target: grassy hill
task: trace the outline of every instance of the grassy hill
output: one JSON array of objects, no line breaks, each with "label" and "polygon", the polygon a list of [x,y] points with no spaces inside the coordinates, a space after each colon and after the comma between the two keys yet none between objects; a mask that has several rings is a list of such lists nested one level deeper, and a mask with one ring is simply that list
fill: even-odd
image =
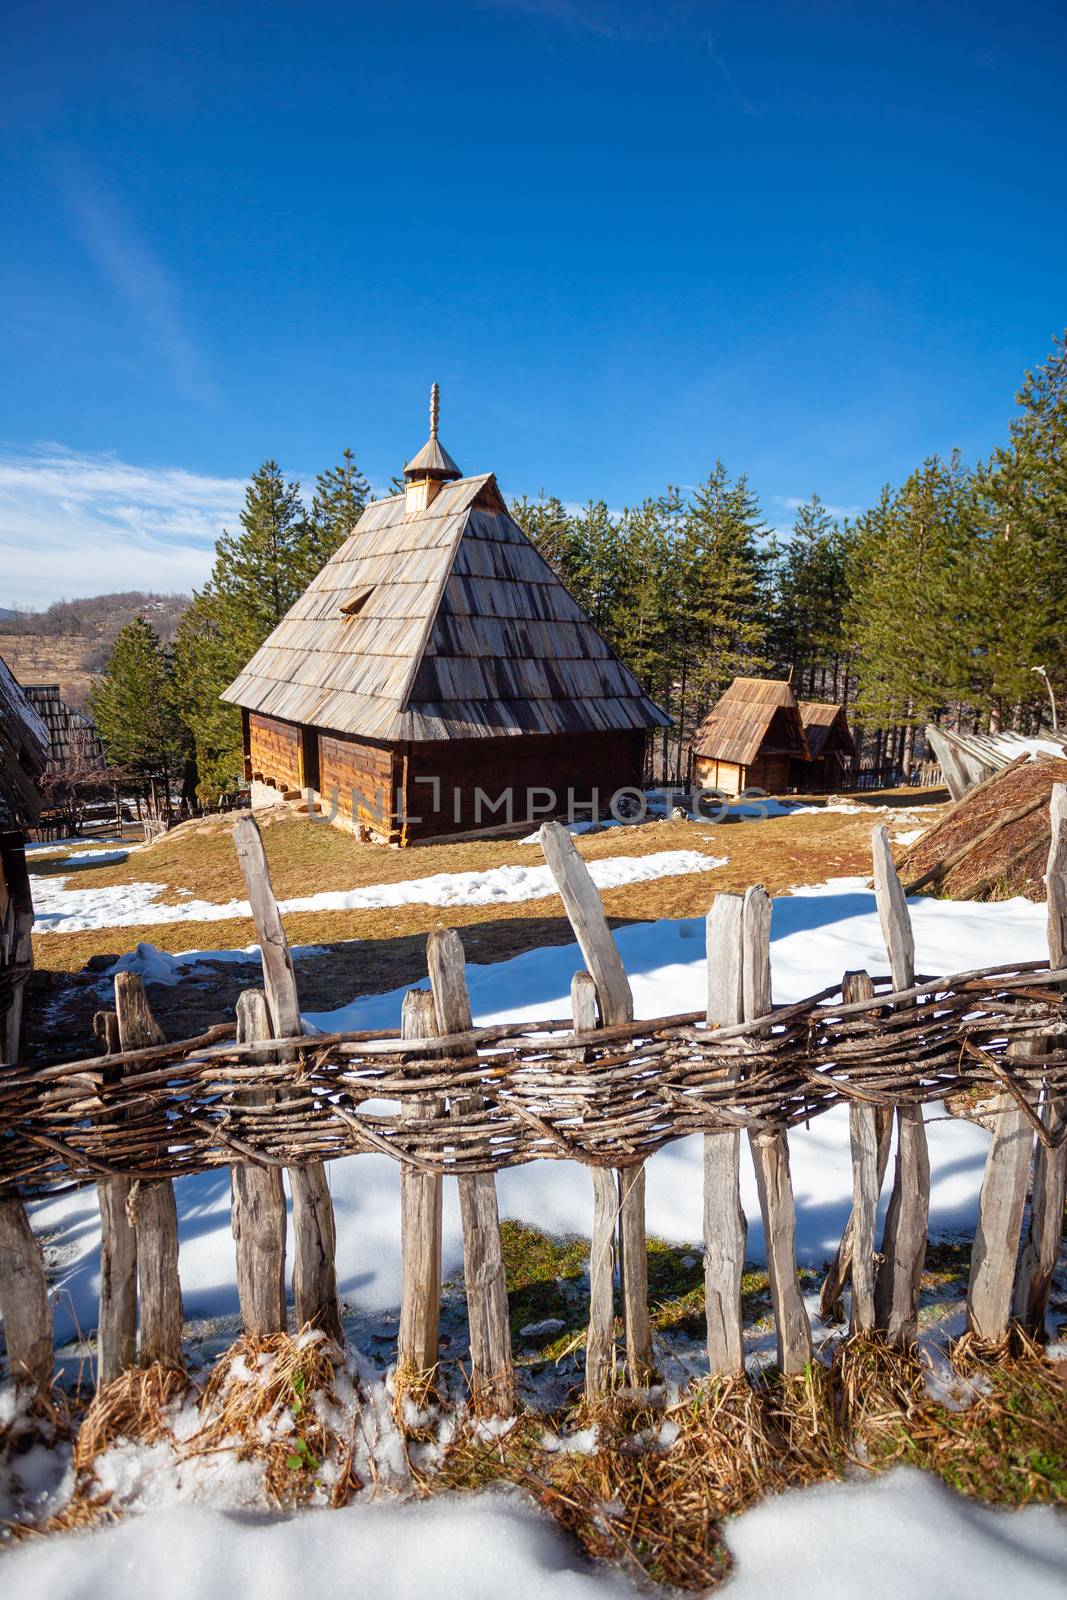
[{"label": "grassy hill", "polygon": [[145,614],[164,642],[169,643],[191,598],[186,595],[131,591],[57,602],[41,612],[0,610],[0,653],[19,682],[31,685],[58,684],[63,698],[77,705],[85,702],[93,677],[105,668],[116,634],[139,614]]}]

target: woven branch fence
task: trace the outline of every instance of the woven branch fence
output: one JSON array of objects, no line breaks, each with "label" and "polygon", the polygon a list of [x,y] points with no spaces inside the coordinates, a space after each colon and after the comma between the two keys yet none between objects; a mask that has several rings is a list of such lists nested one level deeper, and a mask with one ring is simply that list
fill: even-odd
[{"label": "woven branch fence", "polygon": [[[923,1106],[976,1090],[993,1127],[968,1290],[969,1327],[986,1342],[1003,1342],[1013,1318],[1040,1335],[1060,1242],[1067,1146],[1067,786],[1052,798],[1049,916],[1051,960],[928,979],[916,978],[911,923],[884,827],[873,830],[874,882],[891,975],[848,974],[826,991],[784,1008],[770,1001],[770,900],[763,889],[717,896],[708,915],[707,1005],[700,1012],[635,1022],[629,983],[590,875],[567,832],[554,823],[542,828],[542,844],[587,965],[572,981],[572,1016],[473,1028],[459,935],[443,928],[428,938],[429,987],[406,995],[401,1030],[303,1035],[293,967],[254,819],[242,816],[233,833],[260,939],[265,989],[241,995],[235,1021],[179,1043],[164,1040],[136,975],[117,977],[115,1009],[95,1019],[105,1052],[87,1061],[4,1068],[0,1083],[0,1298],[11,1373],[50,1383],[54,1358],[47,1291],[24,1200],[96,1182],[102,1239],[97,1378],[107,1382],[135,1363],[181,1365],[182,1314],[174,1178],[220,1166],[230,1167],[237,1284],[245,1330],[264,1335],[287,1327],[284,1172],[293,1197],[293,1294],[297,1321],[342,1336],[334,1267],[336,1232],[324,1162],[366,1152],[386,1153],[401,1164],[402,1292],[397,1390],[428,1379],[439,1362],[442,1179],[459,1183],[473,1394],[482,1411],[509,1412],[515,1399],[495,1172],[530,1160],[565,1159],[589,1166],[592,1186],[587,1392],[603,1394],[616,1376],[615,1283],[620,1282],[627,1381],[647,1384],[654,1368],[647,1290],[643,1162],[671,1140],[704,1134],[705,1288],[710,1372],[744,1370],[740,1297],[746,1230],[739,1199],[740,1135],[748,1136],[760,1194],[780,1369],[801,1372],[813,1354],[809,1316],[798,1286],[788,1131],[843,1103],[849,1107],[854,1209],[821,1291],[826,1315],[851,1283],[851,1329],[908,1344],[915,1337],[931,1187]],[[880,1245],[875,1237],[879,1192],[895,1145],[892,1190]]]}]

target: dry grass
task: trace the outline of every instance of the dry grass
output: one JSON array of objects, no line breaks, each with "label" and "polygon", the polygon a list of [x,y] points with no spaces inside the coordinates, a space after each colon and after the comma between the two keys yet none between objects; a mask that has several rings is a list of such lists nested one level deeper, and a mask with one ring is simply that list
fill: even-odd
[{"label": "dry grass", "polygon": [[352,1464],[352,1440],[338,1435],[326,1415],[336,1404],[335,1381],[345,1361],[342,1350],[323,1335],[306,1332],[294,1338],[286,1334],[242,1337],[227,1351],[214,1368],[199,1402],[203,1423],[186,1447],[189,1455],[223,1448],[235,1449],[239,1460],[255,1457],[264,1461],[266,1494],[274,1505],[303,1504],[311,1498],[319,1472],[328,1461],[334,1467],[332,1504],[342,1504],[362,1486]]},{"label": "dry grass", "polygon": [[1042,1502],[1067,1504],[1067,1389],[1048,1363],[1032,1348],[985,1366],[962,1344],[954,1358],[957,1371],[976,1383],[974,1403],[964,1411],[950,1411],[927,1396],[920,1359],[875,1340],[845,1341],[830,1368],[815,1365],[802,1377],[706,1382],[663,1413],[620,1397],[553,1416],[550,1424],[563,1441],[581,1428],[598,1427],[596,1447],[585,1453],[544,1447],[545,1417],[524,1416],[502,1437],[487,1437],[471,1424],[458,1428],[439,1472],[416,1475],[418,1492],[472,1491],[505,1481],[524,1487],[570,1531],[589,1555],[622,1564],[637,1580],[685,1590],[701,1590],[720,1582],[730,1568],[720,1524],[770,1494],[840,1477],[848,1470],[879,1470],[902,1460],[935,1473],[961,1493],[1007,1505]]},{"label": "dry grass", "polygon": [[184,1372],[158,1364],[145,1368],[132,1368],[110,1383],[97,1390],[83,1418],[77,1434],[73,1463],[79,1475],[90,1473],[95,1459],[121,1439],[150,1444],[172,1435],[172,1409],[186,1397],[192,1385]]},{"label": "dry grass", "polygon": [[[871,815],[831,813],[714,825],[660,822],[579,837],[579,850],[589,860],[683,849],[729,858],[727,866],[712,873],[669,878],[605,892],[608,915],[622,921],[701,915],[714,892],[761,882],[774,894],[833,876],[868,870]],[[263,828],[274,889],[280,900],[330,890],[394,882],[446,872],[486,871],[502,865],[536,865],[542,860],[537,845],[485,840],[400,851],[359,843],[344,832],[285,814]],[[140,880],[166,884],[161,900],[179,903],[182,891],[219,904],[245,896],[231,841],[229,818],[184,825],[121,864],[70,869],[71,887],[101,888]],[[37,936],[34,960],[41,971],[78,971],[94,956],[118,954],[145,938],[165,950],[241,948],[255,939],[251,919],[179,923]],[[425,934],[440,922],[440,907],[416,905],[354,912],[295,913],[285,919],[291,944],[331,945],[355,939],[374,942]],[[557,898],[547,898],[515,904],[448,908],[448,922],[457,926],[548,920],[561,914]],[[51,858],[40,869],[61,872],[62,858]],[[892,797],[902,805],[913,801],[903,794]]]}]

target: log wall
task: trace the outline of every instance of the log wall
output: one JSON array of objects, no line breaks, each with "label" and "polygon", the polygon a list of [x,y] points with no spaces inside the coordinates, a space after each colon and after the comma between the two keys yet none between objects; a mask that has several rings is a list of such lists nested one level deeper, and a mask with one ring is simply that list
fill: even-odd
[{"label": "log wall", "polygon": [[[579,820],[590,814],[578,808],[589,804],[596,790],[601,812],[607,816],[610,799],[619,789],[642,786],[646,734],[641,730],[628,733],[541,735],[437,742],[407,746],[403,792],[408,823],[405,831],[407,842],[485,831],[567,815],[571,792]],[[511,792],[510,810],[500,798]]]},{"label": "log wall", "polygon": [[299,789],[301,785],[300,740],[299,728],[293,724],[251,713],[248,720],[248,762],[252,778],[281,790]]},{"label": "log wall", "polygon": [[397,788],[401,781],[401,761],[393,746],[376,742],[362,741],[350,736],[319,733],[320,792],[326,813],[332,814],[336,790],[338,818],[354,827],[365,826],[374,834],[387,838],[393,837]]}]

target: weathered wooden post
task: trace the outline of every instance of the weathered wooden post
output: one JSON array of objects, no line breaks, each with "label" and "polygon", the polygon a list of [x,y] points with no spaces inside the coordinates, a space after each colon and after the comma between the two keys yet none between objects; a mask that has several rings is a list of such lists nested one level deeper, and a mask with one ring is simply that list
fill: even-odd
[{"label": "weathered wooden post", "polygon": [[[842,1234],[842,1239],[826,1273],[820,1290],[819,1313],[826,1321],[837,1317],[836,1306],[851,1277],[853,1290],[851,1329],[853,1333],[871,1331],[874,1327],[873,1295],[877,1206],[887,1166],[892,1139],[893,1115],[891,1109],[851,1099],[850,1104],[850,1138],[853,1172],[853,1206]],[[843,974],[842,999],[845,1004],[872,998],[874,991],[869,975],[863,971],[850,971]],[[853,1272],[858,1227],[862,1229],[868,1265],[862,1269],[859,1288]],[[873,1171],[869,1164],[869,1149],[872,1145],[875,1153]],[[862,1214],[858,1221],[857,1204]],[[874,1210],[870,1210],[872,1193]]]},{"label": "weathered wooden post", "polygon": [[[293,1285],[297,1327],[317,1326],[341,1343],[343,1336],[336,1286],[336,1228],[331,1197],[323,1162],[313,1161],[288,1169],[293,1205],[294,1258]],[[293,1038],[303,1032],[294,967],[270,880],[269,871],[258,826],[251,815],[242,815],[234,825],[233,836],[260,945],[264,984],[273,1038]]]},{"label": "weathered wooden post", "polygon": [[[476,1410],[483,1414],[510,1415],[514,1408],[514,1380],[510,1342],[510,1326],[495,1177],[491,1171],[458,1177],[458,1185],[464,1241],[464,1272],[469,1324],[473,1398]],[[439,1035],[466,1034],[473,1026],[461,939],[454,929],[431,932],[426,951]],[[481,1108],[482,1096],[460,1096],[451,1106],[456,1117]]]},{"label": "weathered wooden post", "polygon": [[11,1379],[33,1383],[46,1394],[51,1386],[54,1363],[53,1321],[40,1247],[33,1234],[23,1202],[16,1194],[0,1199],[0,1311],[7,1349],[8,1372]]},{"label": "weathered wooden post", "polygon": [[[704,1135],[704,1252],[707,1340],[710,1375],[733,1376],[744,1372],[741,1297],[747,1225],[740,1199],[740,1134],[736,1129]],[[717,894],[707,916],[708,1027],[732,1026],[744,1021],[743,956],[743,897],[734,894]],[[740,1075],[740,1062],[728,1073],[731,1081]]]},{"label": "weathered wooden post", "polygon": [[[244,1333],[259,1336],[285,1332],[287,1325],[285,1294],[286,1204],[280,1167],[247,1161],[231,1165],[231,1228],[235,1244],[237,1284]],[[237,1043],[252,1043],[272,1038],[265,995],[259,990],[245,990],[237,997]],[[241,1101],[253,1107],[273,1102],[273,1090],[251,1090],[241,1094]]]},{"label": "weathered wooden post", "polygon": [[[769,1280],[776,1328],[776,1345],[779,1370],[786,1376],[802,1374],[813,1358],[810,1324],[798,1283],[796,1260],[796,1219],[786,1132],[759,1130],[749,1134],[764,1228]],[[754,1021],[772,1010],[770,959],[771,900],[765,889],[758,885],[747,890],[743,904],[743,985],[744,1021]]]},{"label": "weathered wooden post", "polygon": [[[554,821],[543,823],[538,837],[596,990],[602,1024],[607,1027],[633,1020],[633,997],[623,964],[608,925],[600,895],[570,833],[560,824]],[[647,1248],[645,1219],[643,1162],[618,1170],[619,1238],[627,1375],[634,1387],[646,1384],[653,1371],[651,1324],[647,1300]]]},{"label": "weathered wooden post", "polygon": [[[1030,1221],[1020,1256],[1013,1303],[1014,1316],[1033,1337],[1043,1339],[1047,1307],[1063,1229],[1065,1191],[1067,1187],[1067,1096],[1046,1093],[1041,1117],[1051,1139],[1063,1141],[1054,1149],[1038,1141],[1034,1170]],[[1046,876],[1048,904],[1048,937],[1051,970],[1067,968],[1067,784],[1055,784],[1050,800],[1050,848]]]},{"label": "weathered wooden post", "polygon": [[[610,1391],[614,1372],[614,1279],[616,1231],[618,1212],[616,1184],[611,1170],[605,1167],[591,1167],[594,1206],[589,1264],[590,1300],[586,1350],[586,1394],[591,1399]],[[584,970],[574,974],[571,987],[572,1013],[576,1032],[589,1033],[598,1026],[596,989],[592,976]]]},{"label": "weathered wooden post", "polygon": [[[441,1286],[442,1232],[442,1182],[439,1176],[420,1171],[403,1161],[400,1172],[402,1273],[396,1383],[396,1393],[401,1398],[411,1387],[427,1380],[438,1364]],[[406,1039],[430,1039],[439,1033],[433,993],[416,988],[405,995],[402,1010],[402,1037]],[[414,1120],[433,1114],[437,1103],[433,1099],[408,1103],[405,1114]]]},{"label": "weathered wooden post", "polygon": [[[853,1204],[839,1252],[840,1269],[851,1278],[852,1290],[850,1331],[853,1335],[871,1333],[876,1326],[875,1303],[875,1265],[877,1208],[888,1159],[892,1120],[883,1108],[852,1098],[849,1102],[850,1139],[853,1181]],[[867,971],[846,971],[842,983],[842,1000],[845,1005],[872,999],[875,989]]]},{"label": "weathered wooden post", "polygon": [[[920,1282],[925,1258],[930,1190],[929,1154],[921,1105],[899,1105],[896,1112],[897,1146],[894,1182],[884,1226],[881,1253],[883,1258],[875,1282],[875,1325],[885,1330],[892,1343],[912,1344],[917,1336]],[[871,832],[875,891],[882,932],[889,956],[894,989],[909,990],[915,981],[914,940],[907,904],[892,855],[887,829],[881,824]]]},{"label": "weathered wooden post", "polygon": [[[136,1252],[140,1305],[139,1364],[146,1367],[156,1363],[175,1368],[182,1367],[183,1309],[178,1265],[179,1247],[177,1213],[173,1183],[169,1178],[143,1181],[130,1190],[129,1209],[135,1214]],[[148,1005],[142,980],[135,973],[123,972],[115,976],[115,1001],[121,1050],[133,1050],[167,1042]],[[165,1160],[166,1145],[157,1152]]]},{"label": "weathered wooden post", "polygon": [[[100,1286],[97,1338],[97,1386],[109,1383],[137,1363],[137,1257],[136,1230],[129,1217],[127,1205],[133,1184],[133,1179],[119,1177],[102,1178],[97,1186],[101,1225]],[[108,1054],[116,1054],[121,1047],[117,1012],[101,1011],[94,1016],[94,1032]],[[121,1067],[110,1073],[105,1069],[105,1082],[115,1082],[121,1075]]]}]

